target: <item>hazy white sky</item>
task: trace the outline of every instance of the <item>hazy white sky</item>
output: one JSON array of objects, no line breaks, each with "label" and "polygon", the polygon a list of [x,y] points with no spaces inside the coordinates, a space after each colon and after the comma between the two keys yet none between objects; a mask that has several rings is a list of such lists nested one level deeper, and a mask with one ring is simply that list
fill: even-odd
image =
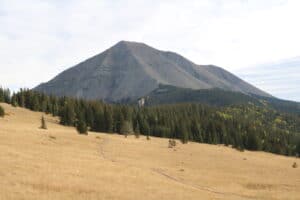
[{"label": "hazy white sky", "polygon": [[[300,28],[299,24],[300,14],[300,0],[153,0],[149,1],[143,0],[28,0],[0,0],[0,85],[16,89],[20,87],[33,87],[52,78],[63,70],[73,65],[103,51],[121,40],[144,42],[158,49],[175,51],[179,53],[198,64],[213,64],[218,65],[238,75],[257,86],[278,97],[300,101]],[[293,67],[286,67],[285,62],[289,63],[289,59],[294,61]],[[289,80],[291,73],[293,82]],[[273,65],[276,61],[276,71]]]}]

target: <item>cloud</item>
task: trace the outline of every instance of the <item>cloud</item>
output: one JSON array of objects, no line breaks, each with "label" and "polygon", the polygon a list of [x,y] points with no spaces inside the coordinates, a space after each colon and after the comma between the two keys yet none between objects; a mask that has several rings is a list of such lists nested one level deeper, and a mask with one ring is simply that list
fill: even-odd
[{"label": "cloud", "polygon": [[28,0],[24,1],[12,0],[0,0],[0,58],[0,84],[12,87],[32,87],[53,77],[63,70],[77,63],[103,51],[121,40],[140,41],[162,50],[171,50],[181,54],[198,64],[215,64],[234,72],[239,69],[261,63],[297,56],[300,51],[300,28],[297,24],[300,17],[298,10],[300,2],[296,0],[200,0],[191,0],[187,1],[175,0],[155,0],[151,1],[131,0],[118,0],[114,1],[104,0],[70,0],[66,1],[56,0]]}]

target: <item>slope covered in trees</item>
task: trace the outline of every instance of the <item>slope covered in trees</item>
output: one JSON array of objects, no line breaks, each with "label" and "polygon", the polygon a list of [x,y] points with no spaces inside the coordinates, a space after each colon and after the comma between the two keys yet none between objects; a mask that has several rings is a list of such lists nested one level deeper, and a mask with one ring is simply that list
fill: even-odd
[{"label": "slope covered in trees", "polygon": [[11,94],[9,89],[6,89],[2,87],[0,87],[0,102],[10,103],[10,96]]},{"label": "slope covered in trees", "polygon": [[[163,104],[186,103],[198,103],[210,105],[215,106],[225,106],[245,104],[252,103],[258,106],[268,106],[279,111],[289,113],[300,114],[300,103],[296,102],[278,99],[274,97],[265,97],[252,94],[249,95],[238,92],[228,91],[222,90],[217,88],[213,89],[205,89],[197,90],[185,88],[181,88],[173,86],[160,84],[158,88],[153,91],[145,96],[145,105],[159,105]],[[138,101],[135,99],[133,100],[123,100],[121,103],[135,104]]]},{"label": "slope covered in trees", "polygon": [[133,133],[159,137],[178,138],[184,143],[191,141],[213,144],[220,144],[231,145],[238,149],[261,150],[274,153],[288,155],[295,155],[300,154],[300,115],[284,114],[272,109],[268,107],[257,106],[252,103],[222,107],[214,107],[198,104],[181,104],[152,106],[139,108],[134,106],[118,105],[112,105],[97,101],[88,101],[63,97],[55,97],[28,90],[23,90],[13,95],[11,99],[12,104],[28,108],[34,111],[41,111],[52,114],[60,117],[61,124],[69,126],[77,126],[84,122],[92,131],[124,134]]},{"label": "slope covered in trees", "polygon": [[215,88],[216,89],[206,89],[196,90],[185,88],[181,88],[173,86],[168,85],[164,85],[160,84],[158,89],[155,90],[145,96],[146,101],[146,105],[174,104],[175,103],[198,103],[210,105],[215,106],[226,106],[240,104],[246,104],[250,102],[256,105],[263,105],[263,103],[259,101],[259,99],[250,96],[239,92],[227,91]]}]

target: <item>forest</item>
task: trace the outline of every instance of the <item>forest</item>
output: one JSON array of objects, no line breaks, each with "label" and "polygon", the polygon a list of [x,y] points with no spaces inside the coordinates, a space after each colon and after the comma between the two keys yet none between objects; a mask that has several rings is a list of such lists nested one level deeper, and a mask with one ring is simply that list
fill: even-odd
[{"label": "forest", "polygon": [[27,108],[34,111],[39,111],[58,116],[62,125],[78,127],[82,129],[97,132],[116,133],[125,135],[134,134],[138,137],[141,134],[149,137],[154,136],[168,138],[180,139],[182,143],[186,143],[190,141],[202,143],[227,145],[242,151],[245,149],[249,150],[270,152],[283,155],[296,156],[300,156],[300,115],[280,112],[273,109],[267,106],[258,106],[252,103],[221,107],[217,107],[196,103],[185,103],[140,107],[132,105],[126,105],[108,104],[101,101],[91,101],[67,97],[57,97],[47,95],[26,89],[22,89],[18,92],[11,95],[9,91],[0,87],[0,102],[5,102],[17,106]]}]

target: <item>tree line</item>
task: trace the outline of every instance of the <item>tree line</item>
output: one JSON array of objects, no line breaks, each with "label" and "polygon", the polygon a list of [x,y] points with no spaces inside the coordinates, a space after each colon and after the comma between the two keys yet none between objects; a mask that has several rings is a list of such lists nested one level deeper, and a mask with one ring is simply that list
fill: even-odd
[{"label": "tree line", "polygon": [[10,103],[11,94],[10,90],[2,87],[0,87],[0,102]]},{"label": "tree line", "polygon": [[84,131],[88,130],[98,132],[117,133],[125,135],[130,134],[152,136],[179,139],[184,143],[191,141],[202,143],[215,144],[222,144],[229,145],[240,150],[260,150],[273,153],[287,155],[300,155],[300,116],[292,114],[284,114],[267,107],[262,107],[251,104],[238,105],[223,107],[215,107],[193,103],[152,106],[140,108],[136,106],[108,104],[98,101],[90,101],[66,97],[57,97],[47,95],[26,89],[22,89],[17,93],[13,94],[9,101],[14,106],[24,107],[34,111],[41,111],[59,117],[61,125],[74,126]]},{"label": "tree line", "polygon": [[[6,89],[2,87],[0,87],[0,102],[10,103],[10,98],[11,94],[9,89]],[[5,113],[4,108],[0,106],[0,117],[4,117]]]}]

